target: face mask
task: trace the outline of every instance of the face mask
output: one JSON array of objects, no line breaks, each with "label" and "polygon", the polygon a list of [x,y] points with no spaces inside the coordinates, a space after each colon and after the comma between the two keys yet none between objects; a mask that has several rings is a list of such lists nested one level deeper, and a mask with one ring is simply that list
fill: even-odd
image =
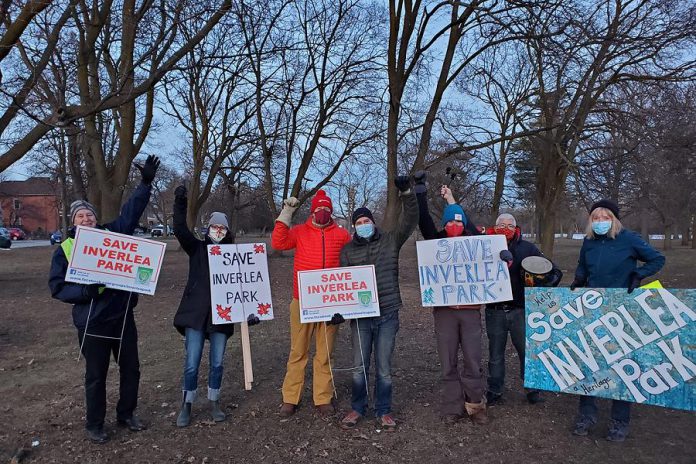
[{"label": "face mask", "polygon": [[500,227],[495,227],[495,230],[497,234],[503,235],[505,236],[507,241],[509,241],[513,239],[516,231],[513,228],[512,230],[507,228],[508,227],[504,227],[498,228]]},{"label": "face mask", "polygon": [[448,237],[454,237],[461,236],[464,230],[464,226],[463,223],[459,222],[455,222],[453,223],[449,223],[445,225],[445,231]]},{"label": "face mask", "polygon": [[357,225],[355,228],[356,233],[359,237],[367,239],[368,238],[372,236],[374,232],[374,224],[370,223],[366,223],[366,224]]},{"label": "face mask", "polygon": [[612,224],[612,221],[596,221],[592,222],[592,229],[595,234],[600,235],[604,235],[608,233],[611,228]]},{"label": "face mask", "polygon": [[314,222],[318,225],[322,225],[320,226],[326,225],[330,222],[331,218],[331,212],[326,210],[318,210],[314,212]]},{"label": "face mask", "polygon": [[218,243],[225,237],[227,233],[227,229],[223,228],[224,229],[217,229],[209,228],[209,232],[208,235],[210,238],[214,243]]}]

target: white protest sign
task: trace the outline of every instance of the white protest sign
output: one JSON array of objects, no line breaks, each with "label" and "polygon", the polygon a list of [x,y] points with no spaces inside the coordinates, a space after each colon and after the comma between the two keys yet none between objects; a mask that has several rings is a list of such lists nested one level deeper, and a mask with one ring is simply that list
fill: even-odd
[{"label": "white protest sign", "polygon": [[329,321],[335,313],[341,314],[345,319],[351,319],[380,316],[375,270],[373,265],[314,270],[298,272],[300,315],[301,323]]},{"label": "white protest sign", "polygon": [[507,250],[506,238],[501,235],[485,235],[480,236],[445,238],[416,242],[417,250],[422,306],[431,306],[478,305],[512,300],[513,296],[510,283],[510,277],[507,265],[499,256],[501,250]]},{"label": "white protest sign", "polygon": [[65,281],[83,284],[100,283],[109,288],[151,295],[155,293],[157,283],[166,247],[165,243],[155,241],[94,228],[76,227],[73,250],[69,260]]},{"label": "white protest sign", "polygon": [[248,243],[240,244],[208,245],[208,252],[212,313],[212,324],[223,324],[244,322],[251,313],[257,315],[260,320],[273,320],[273,310],[268,269],[266,243]]}]

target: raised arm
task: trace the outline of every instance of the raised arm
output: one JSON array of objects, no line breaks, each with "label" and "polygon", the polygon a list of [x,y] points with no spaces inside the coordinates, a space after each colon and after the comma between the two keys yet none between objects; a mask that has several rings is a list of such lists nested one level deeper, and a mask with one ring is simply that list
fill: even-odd
[{"label": "raised arm", "polygon": [[291,224],[292,216],[298,207],[300,202],[295,197],[291,197],[283,201],[284,206],[276,220],[274,228],[271,235],[271,247],[277,250],[289,250],[295,248],[296,244],[295,234],[291,231]]},{"label": "raised arm", "polygon": [[173,217],[174,229],[174,234],[184,251],[189,255],[190,255],[194,252],[199,241],[189,229],[186,221],[187,211],[187,190],[185,186],[180,186],[175,189],[174,213]]},{"label": "raised arm", "polygon": [[410,184],[410,180],[408,176],[400,176],[394,179],[395,184],[400,191],[399,195],[402,205],[402,213],[399,218],[397,226],[394,231],[396,241],[399,247],[403,245],[413,232],[419,220],[419,209],[416,195],[411,188]]},{"label": "raised arm", "polygon": [[132,235],[139,222],[142,215],[149,202],[151,191],[151,185],[161,161],[155,156],[149,155],[143,166],[135,162],[135,165],[141,172],[142,181],[127,201],[122,207],[120,216],[115,220],[105,226],[108,230],[129,235]]}]

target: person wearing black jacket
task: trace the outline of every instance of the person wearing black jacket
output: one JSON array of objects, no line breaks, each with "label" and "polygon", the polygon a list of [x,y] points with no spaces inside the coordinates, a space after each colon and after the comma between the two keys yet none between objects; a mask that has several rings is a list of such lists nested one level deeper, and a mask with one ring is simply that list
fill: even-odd
[{"label": "person wearing black jacket", "polygon": [[[234,331],[234,324],[212,324],[211,292],[207,246],[213,244],[234,244],[234,237],[229,229],[227,216],[220,212],[213,212],[210,217],[207,235],[204,240],[200,240],[193,235],[186,224],[187,208],[187,190],[183,185],[175,189],[174,216],[174,233],[182,248],[189,257],[189,272],[186,286],[173,323],[178,332],[185,336],[185,356],[182,406],[176,422],[177,426],[184,427],[190,424],[191,408],[196,396],[198,379],[198,373],[205,339],[209,339],[209,353],[208,398],[210,402],[212,419],[217,422],[224,421],[226,416],[219,403],[220,389],[222,380],[224,355],[227,341]],[[248,319],[249,325],[254,325],[260,321],[253,313]]]},{"label": "person wearing black jacket", "polygon": [[137,344],[137,333],[133,311],[138,301],[137,294],[107,288],[99,284],[85,285],[65,282],[65,276],[74,245],[75,227],[79,226],[103,229],[122,234],[132,235],[149,201],[152,183],[160,163],[157,157],[149,156],[143,166],[135,164],[142,174],[142,181],[122,208],[119,218],[107,224],[98,225],[95,207],[83,200],[74,201],[69,208],[73,226],[68,232],[68,237],[53,254],[48,282],[53,298],[73,304],[72,315],[74,324],[78,332],[78,341],[86,363],[85,381],[86,417],[85,427],[87,438],[93,442],[103,445],[109,438],[103,428],[106,411],[106,381],[112,352],[119,366],[120,380],[120,395],[116,408],[118,425],[127,427],[132,431],[139,431],[146,428],[134,413],[137,405],[140,372]]},{"label": "person wearing black jacket", "polygon": [[[516,224],[515,218],[510,214],[504,213],[497,218],[495,227],[487,229],[487,234],[497,234],[505,236],[513,259],[508,262],[513,299],[506,302],[488,304],[486,310],[486,326],[489,343],[489,370],[487,400],[489,405],[501,401],[505,374],[505,351],[507,342],[508,332],[519,357],[521,378],[524,379],[525,350],[526,340],[525,305],[523,273],[521,266],[522,260],[530,256],[539,256],[543,257],[543,253],[533,244],[522,239],[521,230]],[[546,279],[545,286],[558,286],[563,274],[555,264]],[[544,401],[538,390],[529,390],[526,395],[529,403],[533,404]]]}]

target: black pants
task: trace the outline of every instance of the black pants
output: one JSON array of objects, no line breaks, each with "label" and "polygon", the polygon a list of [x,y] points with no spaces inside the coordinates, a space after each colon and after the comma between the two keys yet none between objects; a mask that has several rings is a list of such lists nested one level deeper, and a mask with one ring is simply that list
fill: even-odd
[{"label": "black pants", "polygon": [[[121,334],[123,321],[119,320],[105,324],[91,325],[87,328],[88,334],[81,349],[86,362],[85,381],[86,411],[86,428],[92,430],[103,428],[106,410],[106,381],[111,355],[116,359],[119,354],[119,344],[122,343],[120,354],[118,361],[120,377],[120,395],[116,410],[118,419],[123,420],[128,419],[132,416],[137,404],[140,374],[137,344],[137,330],[131,309],[128,314],[122,340],[103,338],[92,336],[96,335],[119,338]],[[78,329],[78,342],[82,344],[84,330]]]}]

